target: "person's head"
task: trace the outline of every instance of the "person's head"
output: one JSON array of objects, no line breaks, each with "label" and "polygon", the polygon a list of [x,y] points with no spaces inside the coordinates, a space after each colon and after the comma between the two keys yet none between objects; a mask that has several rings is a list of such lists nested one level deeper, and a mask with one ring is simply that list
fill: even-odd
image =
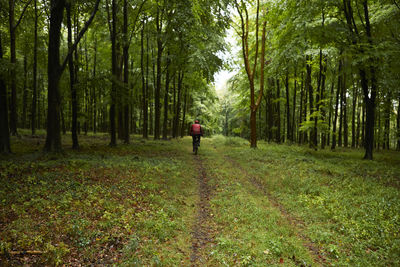
[{"label": "person's head", "polygon": [[196,119],[195,122],[195,124],[199,124],[199,120]]}]

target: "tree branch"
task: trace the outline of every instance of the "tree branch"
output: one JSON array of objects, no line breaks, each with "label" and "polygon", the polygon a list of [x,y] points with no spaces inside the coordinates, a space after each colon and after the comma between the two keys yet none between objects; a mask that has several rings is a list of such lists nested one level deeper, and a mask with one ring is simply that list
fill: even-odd
[{"label": "tree branch", "polygon": [[31,2],[33,0],[29,0],[24,7],[22,12],[19,18],[17,23],[13,26],[13,30],[15,30],[19,25],[22,20],[24,14],[27,8]]},{"label": "tree branch", "polygon": [[76,38],[74,43],[70,49],[69,47],[68,53],[64,60],[60,70],[62,72],[65,68],[69,58],[77,47],[78,44],[81,39],[89,27],[94,18],[99,6],[100,0],[97,0],[95,4],[95,6],[90,17],[86,22]]}]

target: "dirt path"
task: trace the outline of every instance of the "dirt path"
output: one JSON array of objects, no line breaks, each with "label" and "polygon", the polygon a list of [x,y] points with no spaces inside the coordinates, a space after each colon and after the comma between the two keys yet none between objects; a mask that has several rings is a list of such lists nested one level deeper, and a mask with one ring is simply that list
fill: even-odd
[{"label": "dirt path", "polygon": [[192,251],[191,256],[191,262],[192,266],[201,266],[206,265],[207,261],[207,257],[206,251],[208,246],[212,245],[214,241],[214,231],[210,225],[211,215],[210,202],[209,204],[212,189],[208,183],[209,182],[209,178],[203,165],[203,162],[200,156],[194,156],[195,165],[198,166],[198,172],[199,174],[197,178],[199,185],[199,201],[197,204],[197,214],[193,228],[192,235],[192,243],[191,247]]},{"label": "dirt path", "polygon": [[[321,250],[314,244],[310,238],[303,234],[301,230],[305,227],[305,223],[301,220],[291,215],[278,201],[267,189],[265,185],[260,180],[255,177],[250,175],[238,162],[231,158],[227,156],[224,157],[230,162],[233,167],[239,169],[253,186],[266,195],[272,206],[278,209],[285,220],[296,229],[297,235],[303,242],[303,246],[306,247],[313,257],[314,258],[314,262],[323,265],[326,260]],[[296,264],[296,259],[292,259],[293,260]]]}]

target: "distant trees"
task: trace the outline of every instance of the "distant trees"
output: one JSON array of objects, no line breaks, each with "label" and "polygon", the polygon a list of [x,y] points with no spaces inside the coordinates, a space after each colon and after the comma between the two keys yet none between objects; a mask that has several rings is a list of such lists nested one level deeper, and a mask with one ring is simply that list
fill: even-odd
[{"label": "distant trees", "polygon": [[[213,116],[208,113],[211,109],[217,114],[215,94],[209,84],[213,79],[213,75],[222,65],[222,60],[214,54],[224,49],[224,34],[229,22],[228,1],[209,1],[200,6],[197,1],[131,0],[95,0],[91,1],[53,0],[48,3],[42,0],[14,1],[0,4],[0,15],[8,19],[0,21],[0,34],[3,54],[9,62],[1,70],[1,95],[2,151],[9,150],[7,129],[11,129],[11,133],[17,133],[17,128],[31,128],[32,135],[36,134],[38,129],[47,129],[44,151],[62,151],[61,133],[72,132],[72,148],[79,148],[79,133],[90,131],[110,132],[110,145],[116,145],[119,139],[126,143],[130,142],[130,134],[154,135],[154,139],[176,137],[185,133],[189,121],[198,118],[211,121],[214,129],[218,128]],[[208,106],[204,109],[203,93],[213,97]],[[10,33],[9,38],[4,38],[7,29]],[[63,72],[68,64],[68,72]]]},{"label": "distant trees", "polygon": [[[395,96],[400,92],[398,71],[400,70],[398,44],[400,10],[396,1],[386,0],[372,1],[368,0],[358,1],[353,0],[329,1],[318,0],[311,3],[291,0],[264,4],[264,8],[268,10],[260,19],[267,22],[266,54],[271,58],[271,64],[264,70],[266,75],[264,97],[260,119],[266,123],[257,125],[264,128],[263,134],[266,140],[280,142],[284,140],[289,142],[308,143],[314,148],[328,146],[334,149],[338,146],[365,147],[365,159],[373,159],[373,149],[388,148],[398,146],[398,134],[397,123],[399,100]],[[243,104],[243,97],[249,97],[242,93],[250,87],[241,82],[232,93],[240,93],[239,101]],[[239,131],[241,135],[247,136],[251,139],[251,127],[240,127],[238,123],[236,128],[231,129],[232,133]],[[248,25],[256,25],[257,17],[257,7],[254,2],[248,12],[253,16]],[[243,81],[248,67],[243,63],[241,72],[234,80]],[[249,43],[256,47],[257,35],[249,35]],[[236,120],[244,120],[244,117],[229,118],[234,126]],[[239,13],[235,21],[239,26],[242,20]],[[261,76],[256,77],[256,83],[261,82]],[[251,104],[250,98],[245,104]]]}]

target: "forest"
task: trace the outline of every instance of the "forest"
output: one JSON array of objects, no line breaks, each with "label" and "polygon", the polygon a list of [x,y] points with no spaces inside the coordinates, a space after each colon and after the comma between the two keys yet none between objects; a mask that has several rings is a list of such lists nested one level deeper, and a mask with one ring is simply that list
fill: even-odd
[{"label": "forest", "polygon": [[[400,67],[400,0],[0,0],[0,266],[28,265],[211,266],[395,266],[400,264]],[[195,120],[199,120],[204,132],[198,154],[192,156],[192,141],[189,130]],[[220,78],[223,71],[230,76]]]}]

